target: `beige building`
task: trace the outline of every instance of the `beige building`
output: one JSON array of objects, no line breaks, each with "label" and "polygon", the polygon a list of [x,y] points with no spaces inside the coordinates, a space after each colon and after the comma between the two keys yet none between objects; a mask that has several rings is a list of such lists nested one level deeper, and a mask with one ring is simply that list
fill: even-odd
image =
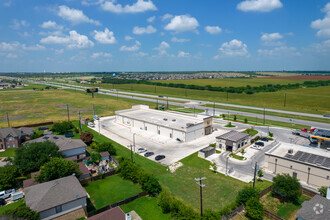
[{"label": "beige building", "polygon": [[284,143],[280,143],[274,147],[267,152],[265,156],[268,163],[268,167],[267,169],[275,174],[288,174],[298,179],[302,182],[315,187],[330,186],[330,152],[322,149],[302,146]]}]

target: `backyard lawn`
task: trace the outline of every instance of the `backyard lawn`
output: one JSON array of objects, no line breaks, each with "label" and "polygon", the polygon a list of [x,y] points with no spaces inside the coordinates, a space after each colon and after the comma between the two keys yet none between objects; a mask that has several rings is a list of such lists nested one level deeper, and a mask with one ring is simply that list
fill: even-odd
[{"label": "backyard lawn", "polygon": [[0,216],[7,210],[15,209],[20,206],[22,205],[22,207],[25,203],[25,200],[23,199],[18,201],[5,206],[0,207]]},{"label": "backyard lawn", "polygon": [[276,214],[285,219],[291,220],[296,219],[295,217],[295,213],[302,207],[301,205],[304,201],[312,199],[304,195],[302,195],[299,199],[299,200],[298,204],[294,204],[290,202],[282,202],[277,198],[270,192],[261,198],[261,203],[263,203],[265,209],[266,209]]},{"label": "backyard lawn", "polygon": [[159,205],[158,207],[157,200],[157,198],[153,197],[145,196],[147,197],[142,197],[135,200],[127,204],[120,206],[120,207],[125,213],[129,212],[133,210],[143,219],[155,219],[156,215],[158,220],[169,220],[171,219],[170,214],[163,214],[161,209]]},{"label": "backyard lawn", "polygon": [[15,157],[15,154],[16,148],[8,148],[10,149],[6,149],[5,151],[0,152],[0,157]]},{"label": "backyard lawn", "polygon": [[91,201],[96,209],[98,209],[130,197],[142,192],[139,186],[130,181],[122,179],[119,175],[114,175],[101,180],[95,181],[88,184],[84,186],[89,195],[90,195]]}]

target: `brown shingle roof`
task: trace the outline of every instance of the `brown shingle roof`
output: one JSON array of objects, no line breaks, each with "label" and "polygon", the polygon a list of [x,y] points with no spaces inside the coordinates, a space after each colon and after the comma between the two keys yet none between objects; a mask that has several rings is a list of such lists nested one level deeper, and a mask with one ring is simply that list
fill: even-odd
[{"label": "brown shingle roof", "polygon": [[88,220],[102,220],[106,219],[113,220],[125,220],[125,214],[118,205],[117,207],[110,209],[106,211],[100,213],[87,219]]},{"label": "brown shingle roof", "polygon": [[250,134],[239,132],[233,130],[231,131],[216,137],[216,139],[222,139],[231,141],[236,142],[241,140],[242,139],[246,138],[250,136]]},{"label": "brown shingle roof", "polygon": [[109,156],[110,156],[109,152],[105,151],[106,152],[100,152],[100,154],[102,157]]}]

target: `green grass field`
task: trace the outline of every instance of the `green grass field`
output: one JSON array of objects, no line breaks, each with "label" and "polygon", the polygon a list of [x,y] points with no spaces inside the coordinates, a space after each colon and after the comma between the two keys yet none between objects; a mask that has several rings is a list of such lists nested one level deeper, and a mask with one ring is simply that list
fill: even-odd
[{"label": "green grass field", "polygon": [[0,217],[6,210],[10,210],[15,209],[20,206],[24,206],[25,204],[25,200],[23,199],[18,201],[5,206],[0,207]]},{"label": "green grass field", "polygon": [[130,197],[142,192],[139,186],[135,184],[130,181],[122,179],[119,175],[114,175],[101,180],[95,181],[88,184],[84,186],[91,198],[91,200],[96,209],[98,209]]},{"label": "green grass field", "polygon": [[[113,86],[116,90],[134,92],[166,96],[203,100],[214,102],[212,101],[234,104],[258,107],[262,107],[292,111],[320,114],[330,113],[330,104],[328,100],[330,97],[330,86],[310,88],[303,88],[287,90],[283,90],[275,92],[248,94],[229,93],[227,102],[227,93],[203,90],[196,90],[177,88],[166,87],[138,84],[119,84]],[[101,88],[111,86],[111,84],[98,84],[94,86],[97,86]],[[284,99],[286,93],[286,107],[284,107]]]},{"label": "green grass field", "polygon": [[157,198],[153,197],[145,196],[147,197],[142,197],[135,200],[127,204],[119,206],[125,213],[129,212],[133,210],[143,219],[150,219],[165,220],[169,220],[171,219],[170,214],[163,214],[161,209],[158,205],[157,202]]},{"label": "green grass field", "polygon": [[0,157],[15,157],[16,148],[8,148],[10,149],[6,149],[5,151],[0,152]]},{"label": "green grass field", "polygon": [[88,95],[82,92],[77,92],[70,90],[51,90],[45,91],[17,91],[8,93],[6,92],[0,92],[0,127],[7,127],[6,112],[8,112],[11,126],[20,126],[22,125],[40,123],[50,121],[54,121],[67,120],[67,103],[69,106],[71,120],[77,120],[79,110],[84,118],[92,118],[93,114],[93,104],[95,104],[96,115],[103,116],[113,115],[115,111],[131,107],[132,105],[139,104],[154,104],[152,103],[128,99],[118,98],[99,94],[93,99]]}]

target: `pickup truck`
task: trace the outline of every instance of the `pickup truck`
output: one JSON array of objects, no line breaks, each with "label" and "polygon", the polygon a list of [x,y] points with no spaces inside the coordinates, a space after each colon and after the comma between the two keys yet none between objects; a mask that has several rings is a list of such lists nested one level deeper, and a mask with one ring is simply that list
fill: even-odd
[{"label": "pickup truck", "polygon": [[0,198],[5,199],[9,198],[9,196],[10,198],[13,192],[11,191],[1,191],[0,194]]}]

